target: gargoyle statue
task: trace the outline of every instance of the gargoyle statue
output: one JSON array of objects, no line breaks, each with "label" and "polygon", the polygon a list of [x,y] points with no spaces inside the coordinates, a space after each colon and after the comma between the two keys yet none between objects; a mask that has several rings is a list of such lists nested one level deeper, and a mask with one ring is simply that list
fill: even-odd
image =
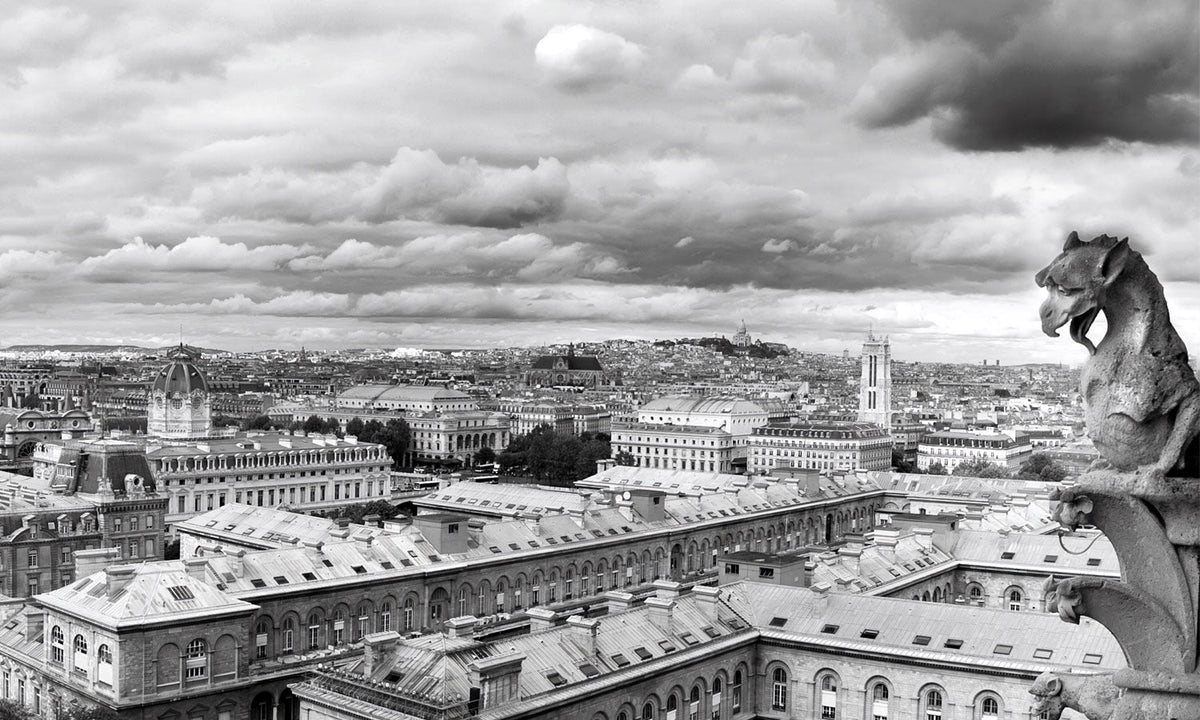
[{"label": "gargoyle statue", "polygon": [[[1071,338],[1087,348],[1091,356],[1082,371],[1081,386],[1089,434],[1102,457],[1118,470],[1200,477],[1200,383],[1189,365],[1186,347],[1171,324],[1161,284],[1140,255],[1129,248],[1128,240],[1102,235],[1085,244],[1072,231],[1060,255],[1036,275],[1035,282],[1049,292],[1040,309],[1043,332],[1052,337],[1069,320]],[[1108,330],[1097,346],[1086,335],[1101,310],[1105,313]]]},{"label": "gargoyle statue", "polygon": [[1082,676],[1062,675],[1047,670],[1038,676],[1029,690],[1036,700],[1031,713],[1031,717],[1045,717],[1049,720],[1059,720],[1064,708],[1070,708],[1085,715],[1090,720],[1108,720],[1113,717],[1120,692],[1109,674]]}]

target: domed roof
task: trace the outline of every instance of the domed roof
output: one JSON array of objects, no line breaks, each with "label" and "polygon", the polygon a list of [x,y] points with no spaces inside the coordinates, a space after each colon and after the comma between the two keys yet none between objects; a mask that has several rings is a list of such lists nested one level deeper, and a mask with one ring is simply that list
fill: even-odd
[{"label": "domed roof", "polygon": [[171,361],[158,372],[153,382],[152,392],[163,390],[168,396],[177,393],[189,394],[197,390],[207,393],[210,391],[203,373],[192,363],[199,357],[199,353],[181,344],[178,348],[173,349],[167,354]]}]

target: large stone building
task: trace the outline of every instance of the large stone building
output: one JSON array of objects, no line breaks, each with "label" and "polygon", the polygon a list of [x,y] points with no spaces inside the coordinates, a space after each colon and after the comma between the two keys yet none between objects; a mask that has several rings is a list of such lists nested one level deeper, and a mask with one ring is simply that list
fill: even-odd
[{"label": "large stone building", "polygon": [[28,477],[5,473],[0,478],[0,582],[0,594],[27,597],[68,585],[76,580],[76,557],[79,552],[109,549],[109,560],[153,560],[162,559],[166,500],[157,490],[154,475],[141,449],[132,444],[105,440],[73,444],[70,461],[53,474]]},{"label": "large stone building", "polygon": [[832,593],[827,589],[801,589],[740,583],[682,593],[676,583],[657,583],[656,595],[632,610],[624,593],[609,594],[608,613],[598,618],[572,617],[561,627],[535,621],[532,634],[494,641],[479,637],[474,616],[455,617],[448,637],[405,640],[395,631],[367,635],[363,657],[340,665],[327,665],[295,688],[305,720],[400,720],[463,717],[605,720],[711,720],[747,718],[846,718],[946,720],[994,720],[1030,717],[1028,687],[1041,672],[1111,671],[1125,666],[1122,650],[1107,629],[1087,619],[1071,626],[1050,613],[1019,618],[1003,611]]},{"label": "large stone building", "polygon": [[785,425],[774,424],[754,429],[750,441],[748,472],[752,474],[766,474],[777,468],[787,468],[850,471],[859,469],[872,470],[888,470],[891,466],[892,438],[886,429],[872,423],[827,421],[823,422],[793,422]]},{"label": "large stone building", "polygon": [[147,434],[167,440],[187,440],[208,438],[212,432],[212,404],[208,384],[204,375],[195,364],[200,354],[196,351],[181,344],[167,353],[170,362],[159,370],[151,384],[147,412]]},{"label": "large stone building", "polygon": [[577,389],[594,389],[602,385],[611,384],[610,379],[595,356],[577,356],[574,351],[574,345],[569,345],[566,355],[547,355],[536,358],[523,378],[524,384],[530,387],[557,387]]},{"label": "large stone building", "polygon": [[745,471],[750,439],[754,429],[779,418],[758,403],[741,398],[714,397],[670,396],[649,401],[638,410],[636,423],[613,423],[612,454],[626,453],[634,457],[634,464],[642,467],[723,472]]},{"label": "large stone building", "polygon": [[401,415],[466,411],[475,411],[479,409],[477,401],[468,394],[438,386],[393,385],[375,384],[354,386],[338,394],[335,400],[334,409],[344,411],[355,411],[356,415],[365,418],[372,414]]},{"label": "large stone building", "polygon": [[31,409],[25,410],[12,408],[0,410],[0,425],[3,429],[3,434],[0,438],[0,470],[28,472],[32,466],[35,451],[42,442],[59,440],[65,437],[79,437],[93,429],[93,422],[89,413],[81,409],[71,409],[61,412]]},{"label": "large stone building", "polygon": [[920,471],[926,471],[934,464],[940,464],[947,472],[952,473],[958,465],[967,462],[983,461],[1010,469],[1016,469],[1032,456],[1032,446],[1028,439],[1019,435],[1015,437],[999,432],[945,430],[924,435],[919,442],[917,464]]}]

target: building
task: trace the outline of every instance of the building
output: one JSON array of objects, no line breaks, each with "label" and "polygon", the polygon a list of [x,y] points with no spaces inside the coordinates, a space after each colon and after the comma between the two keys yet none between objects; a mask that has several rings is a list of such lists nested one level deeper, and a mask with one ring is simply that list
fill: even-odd
[{"label": "building", "polygon": [[93,430],[93,421],[89,413],[81,409],[72,409],[60,412],[30,409],[0,408],[0,424],[3,428],[3,434],[0,438],[0,469],[11,471],[27,471],[33,466],[33,455],[39,443],[58,440],[64,437],[77,437]]},{"label": "building", "polygon": [[1003,611],[842,594],[819,590],[740,583],[682,593],[676,583],[658,583],[655,596],[632,609],[623,593],[610,593],[606,614],[595,618],[572,616],[560,627],[549,617],[536,619],[531,634],[494,641],[479,637],[474,616],[454,618],[449,635],[405,640],[396,631],[367,635],[362,658],[320,667],[313,678],[294,687],[305,720],[428,720],[464,717],[605,720],[784,718],[898,718],[995,720],[1030,717],[1028,686],[1044,670],[1062,673],[1111,671],[1125,666],[1122,650],[1109,632],[1089,618],[1073,626],[1048,613],[1017,618]]},{"label": "building", "polygon": [[595,356],[576,356],[572,344],[565,355],[547,355],[536,358],[523,378],[523,383],[530,387],[566,387],[584,389],[594,389],[602,385],[613,384]]},{"label": "building", "polygon": [[426,413],[442,413],[479,410],[477,402],[468,394],[438,386],[392,385],[373,384],[353,386],[338,394],[334,402],[334,409],[342,411],[357,411],[350,415],[366,418],[373,414],[398,415],[404,416]]},{"label": "building", "polygon": [[76,580],[76,557],[81,551],[108,550],[110,560],[157,560],[163,557],[166,499],[157,492],[155,479],[143,452],[135,445],[106,440],[76,444],[69,461],[54,475],[29,478],[5,472],[0,480],[0,529],[5,540],[0,544],[0,593],[17,597],[28,597],[68,585]]},{"label": "building", "polygon": [[876,338],[872,331],[864,342],[861,356],[862,366],[860,382],[858,420],[878,425],[884,428],[891,428],[892,387],[890,352],[890,344],[886,336],[881,339]]},{"label": "building", "polygon": [[892,420],[890,427],[890,432],[893,442],[894,449],[902,456],[903,460],[915,467],[919,449],[920,441],[929,430],[925,425],[907,416],[901,415],[895,415]]},{"label": "building", "polygon": [[169,440],[207,439],[212,433],[212,404],[208,384],[204,375],[194,363],[199,357],[199,352],[182,344],[168,352],[169,363],[160,369],[151,384],[147,412],[147,434]]},{"label": "building", "polygon": [[736,348],[748,348],[753,344],[752,339],[746,327],[744,318],[740,323],[736,333],[733,338],[732,343]]},{"label": "building", "polygon": [[547,425],[555,434],[568,435],[575,433],[575,411],[573,407],[565,404],[541,402],[537,403],[512,403],[501,406],[501,411],[509,415],[511,432],[515,435],[527,435],[540,425]]},{"label": "building", "polygon": [[505,413],[476,410],[439,413],[435,412],[407,415],[405,419],[410,428],[409,451],[401,462],[402,466],[427,465],[472,465],[479,450],[485,447],[497,452],[506,448],[511,439],[509,418]]},{"label": "building", "polygon": [[769,425],[754,429],[750,441],[748,472],[752,474],[767,474],[776,468],[789,468],[849,471],[861,469],[870,470],[886,470],[890,468],[893,440],[886,429],[872,423],[826,421],[822,422],[793,422],[786,425]]},{"label": "building", "polygon": [[1016,469],[1032,455],[1032,446],[1027,439],[1019,435],[1015,438],[1000,432],[947,430],[927,434],[920,440],[917,461],[919,470],[924,471],[937,462],[951,474],[958,465],[965,462],[983,461],[1011,469]]},{"label": "building", "polygon": [[772,417],[770,412],[758,403],[741,398],[720,397],[669,396],[649,401],[639,409],[636,423],[613,423],[612,444],[614,457],[623,452],[633,456],[636,466],[717,472],[737,472],[745,469],[750,437],[754,428],[766,425]]}]

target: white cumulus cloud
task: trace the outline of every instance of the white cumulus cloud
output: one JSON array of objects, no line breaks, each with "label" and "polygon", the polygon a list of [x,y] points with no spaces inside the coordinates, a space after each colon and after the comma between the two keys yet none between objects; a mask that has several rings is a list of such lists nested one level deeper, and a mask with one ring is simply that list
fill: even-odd
[{"label": "white cumulus cloud", "polygon": [[630,78],[645,62],[646,54],[642,47],[614,33],[583,25],[556,25],[539,41],[535,49],[535,61],[556,85],[571,90],[582,90]]}]

